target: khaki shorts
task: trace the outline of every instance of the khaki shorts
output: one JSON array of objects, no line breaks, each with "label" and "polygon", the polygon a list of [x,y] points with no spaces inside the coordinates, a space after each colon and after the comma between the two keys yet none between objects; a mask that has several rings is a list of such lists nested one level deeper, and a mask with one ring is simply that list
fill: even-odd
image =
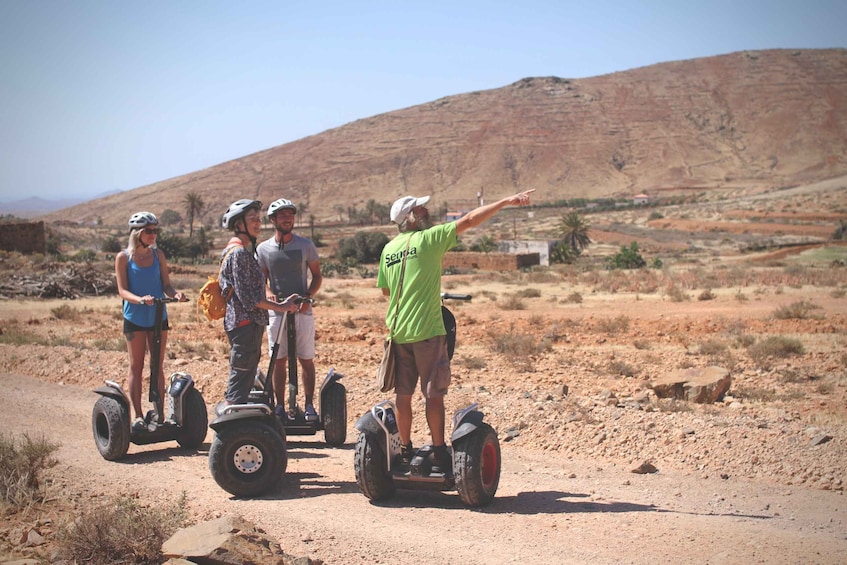
[{"label": "khaki shorts", "polygon": [[397,395],[413,395],[420,376],[420,389],[425,398],[442,397],[446,395],[451,381],[451,374],[450,363],[447,350],[447,341],[446,336],[437,336],[432,338],[418,342],[406,344],[395,344],[397,368],[395,390]]},{"label": "khaki shorts", "polygon": [[[314,315],[299,313],[295,315],[296,347],[297,359],[313,360],[315,356],[315,320]],[[281,359],[288,356],[288,343],[285,322],[286,315],[270,312],[267,336],[268,340],[269,352],[272,350],[274,342],[282,324],[279,336],[279,347],[277,358]]]}]

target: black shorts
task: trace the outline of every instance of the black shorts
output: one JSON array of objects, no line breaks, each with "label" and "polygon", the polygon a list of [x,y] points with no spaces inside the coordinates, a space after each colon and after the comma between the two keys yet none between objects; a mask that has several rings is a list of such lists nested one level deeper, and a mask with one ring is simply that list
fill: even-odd
[{"label": "black shorts", "polygon": [[[132,332],[147,331],[152,331],[155,329],[152,327],[142,327],[135,324],[124,318],[123,323],[123,332],[124,334]],[[164,319],[162,325],[162,331],[168,331],[169,327],[168,320]]]}]

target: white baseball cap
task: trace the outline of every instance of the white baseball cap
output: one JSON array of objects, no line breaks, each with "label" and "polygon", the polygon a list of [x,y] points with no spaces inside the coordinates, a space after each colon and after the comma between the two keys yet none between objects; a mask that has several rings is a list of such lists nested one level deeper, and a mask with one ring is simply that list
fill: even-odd
[{"label": "white baseball cap", "polygon": [[397,224],[401,224],[410,211],[416,207],[426,205],[430,198],[430,196],[419,197],[405,196],[395,201],[391,207],[390,216],[391,221]]}]

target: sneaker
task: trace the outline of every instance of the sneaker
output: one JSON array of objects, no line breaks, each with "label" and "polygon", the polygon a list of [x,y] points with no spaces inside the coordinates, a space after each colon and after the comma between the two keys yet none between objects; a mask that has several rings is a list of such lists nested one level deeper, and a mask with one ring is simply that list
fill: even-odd
[{"label": "sneaker", "polygon": [[305,420],[308,422],[316,422],[319,418],[313,405],[308,403],[305,408]]},{"label": "sneaker", "polygon": [[435,467],[446,477],[452,477],[453,473],[452,464],[452,456],[445,445],[433,447],[433,462]]},{"label": "sneaker", "polygon": [[287,416],[286,410],[285,410],[284,406],[280,405],[276,405],[274,409],[275,416],[279,419],[284,421],[284,420]]},{"label": "sneaker", "polygon": [[137,417],[133,422],[131,428],[131,433],[137,433],[145,431],[147,427],[143,418]]}]

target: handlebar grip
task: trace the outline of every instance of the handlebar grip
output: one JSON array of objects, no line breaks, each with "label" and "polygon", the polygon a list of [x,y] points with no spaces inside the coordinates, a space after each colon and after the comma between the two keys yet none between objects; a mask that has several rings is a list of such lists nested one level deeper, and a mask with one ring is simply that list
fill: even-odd
[{"label": "handlebar grip", "polygon": [[446,299],[459,300],[463,300],[468,301],[472,299],[472,295],[468,294],[441,293],[442,300]]}]

